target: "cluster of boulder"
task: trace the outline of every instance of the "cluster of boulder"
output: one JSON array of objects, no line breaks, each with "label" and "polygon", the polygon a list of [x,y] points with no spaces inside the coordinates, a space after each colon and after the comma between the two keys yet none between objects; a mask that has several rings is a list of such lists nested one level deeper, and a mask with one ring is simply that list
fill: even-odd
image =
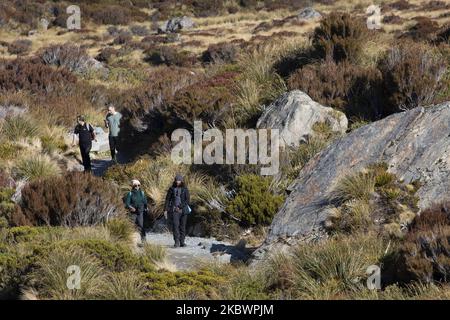
[{"label": "cluster of boulder", "polygon": [[[418,207],[422,209],[444,200],[449,195],[450,187],[450,101],[442,104],[428,107],[420,107],[401,113],[395,114],[357,129],[335,141],[310,161],[301,171],[297,179],[288,188],[291,192],[285,202],[274,218],[265,242],[254,254],[255,261],[265,256],[266,251],[281,250],[291,244],[301,241],[312,241],[325,236],[324,225],[330,211],[333,188],[337,182],[349,173],[359,171],[373,163],[386,163],[389,171],[406,183],[420,181],[420,187],[416,194],[419,199]],[[280,135],[286,144],[297,145],[303,142],[307,136],[313,134],[311,128],[315,121],[328,121],[336,131],[345,132],[348,124],[344,114],[332,112],[327,108],[311,100],[306,94],[299,91],[294,91],[285,94],[267,108],[258,122],[259,127],[276,128],[280,129]]]}]

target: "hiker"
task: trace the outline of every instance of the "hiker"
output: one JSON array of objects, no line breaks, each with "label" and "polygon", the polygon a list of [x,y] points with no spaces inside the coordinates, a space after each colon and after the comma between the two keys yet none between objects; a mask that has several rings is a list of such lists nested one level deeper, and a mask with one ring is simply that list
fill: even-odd
[{"label": "hiker", "polygon": [[141,185],[139,180],[134,179],[131,184],[132,190],[127,194],[125,202],[126,207],[132,214],[133,219],[139,230],[141,238],[141,243],[145,242],[145,237],[144,218],[147,211],[147,199],[145,195],[144,191],[141,190]]},{"label": "hiker", "polygon": [[187,217],[191,210],[189,206],[190,198],[189,192],[187,188],[184,183],[183,178],[180,174],[177,174],[174,180],[173,184],[169,189],[166,196],[165,203],[165,208],[164,215],[167,220],[169,213],[172,224],[173,234],[175,243],[173,247],[186,247],[185,241]]},{"label": "hiker", "polygon": [[77,124],[74,130],[73,140],[72,141],[72,145],[75,145],[75,135],[78,135],[79,139],[79,146],[82,159],[83,166],[85,172],[91,172],[91,166],[90,151],[92,147],[92,141],[96,139],[94,128],[89,124],[86,121],[84,116],[81,115],[77,117]]},{"label": "hiker", "polygon": [[105,120],[105,125],[109,130],[109,142],[110,150],[112,161],[116,162],[116,151],[118,144],[120,129],[120,121],[122,118],[122,114],[116,111],[114,106],[108,106],[108,111]]}]

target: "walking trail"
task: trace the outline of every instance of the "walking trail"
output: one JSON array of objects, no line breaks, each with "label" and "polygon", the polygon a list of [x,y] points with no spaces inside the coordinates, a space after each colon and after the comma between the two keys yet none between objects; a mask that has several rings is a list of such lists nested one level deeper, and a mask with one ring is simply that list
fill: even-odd
[{"label": "walking trail", "polygon": [[[166,261],[169,265],[174,266],[176,270],[185,271],[195,270],[203,263],[230,263],[240,261],[245,262],[249,255],[249,250],[245,248],[245,244],[242,242],[237,245],[222,241],[219,241],[214,238],[186,237],[186,247],[173,248],[174,241],[171,233],[167,232],[167,228],[163,227],[162,230],[166,229],[166,232],[149,232],[146,236],[146,242],[154,245],[158,245],[165,248],[167,254]],[[100,177],[104,175],[106,171],[113,163],[109,158],[92,159],[92,170],[93,174]],[[119,163],[123,163],[119,157]]]},{"label": "walking trail", "polygon": [[166,249],[167,255],[166,259],[169,264],[175,266],[177,270],[190,271],[197,269],[202,263],[225,263],[225,264],[239,261],[244,262],[247,260],[249,254],[247,249],[245,249],[245,245],[235,245],[212,238],[190,237],[186,237],[186,247],[175,248],[173,247],[174,241],[171,233],[157,233],[151,232],[147,234],[146,239],[147,243],[164,247]]}]

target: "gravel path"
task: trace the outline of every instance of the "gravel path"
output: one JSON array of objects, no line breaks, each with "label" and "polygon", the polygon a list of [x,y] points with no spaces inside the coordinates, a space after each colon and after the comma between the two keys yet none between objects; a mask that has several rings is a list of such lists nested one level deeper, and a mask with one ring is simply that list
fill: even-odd
[{"label": "gravel path", "polygon": [[171,233],[147,233],[146,240],[149,243],[162,246],[167,250],[167,261],[175,266],[179,270],[195,270],[198,266],[199,262],[212,262],[227,263],[239,261],[245,261],[248,257],[248,253],[244,245],[238,246],[211,238],[187,237],[186,240],[187,247],[173,248],[174,241]]}]

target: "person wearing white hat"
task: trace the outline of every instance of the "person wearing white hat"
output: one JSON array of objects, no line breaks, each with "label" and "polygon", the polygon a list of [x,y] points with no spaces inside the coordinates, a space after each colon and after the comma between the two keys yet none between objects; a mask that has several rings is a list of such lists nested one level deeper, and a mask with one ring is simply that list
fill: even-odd
[{"label": "person wearing white hat", "polygon": [[132,217],[138,228],[140,233],[142,242],[145,242],[145,237],[144,218],[147,208],[148,203],[145,194],[141,189],[141,184],[139,180],[133,179],[131,183],[132,189],[127,195],[125,203],[126,208],[132,213]]}]

